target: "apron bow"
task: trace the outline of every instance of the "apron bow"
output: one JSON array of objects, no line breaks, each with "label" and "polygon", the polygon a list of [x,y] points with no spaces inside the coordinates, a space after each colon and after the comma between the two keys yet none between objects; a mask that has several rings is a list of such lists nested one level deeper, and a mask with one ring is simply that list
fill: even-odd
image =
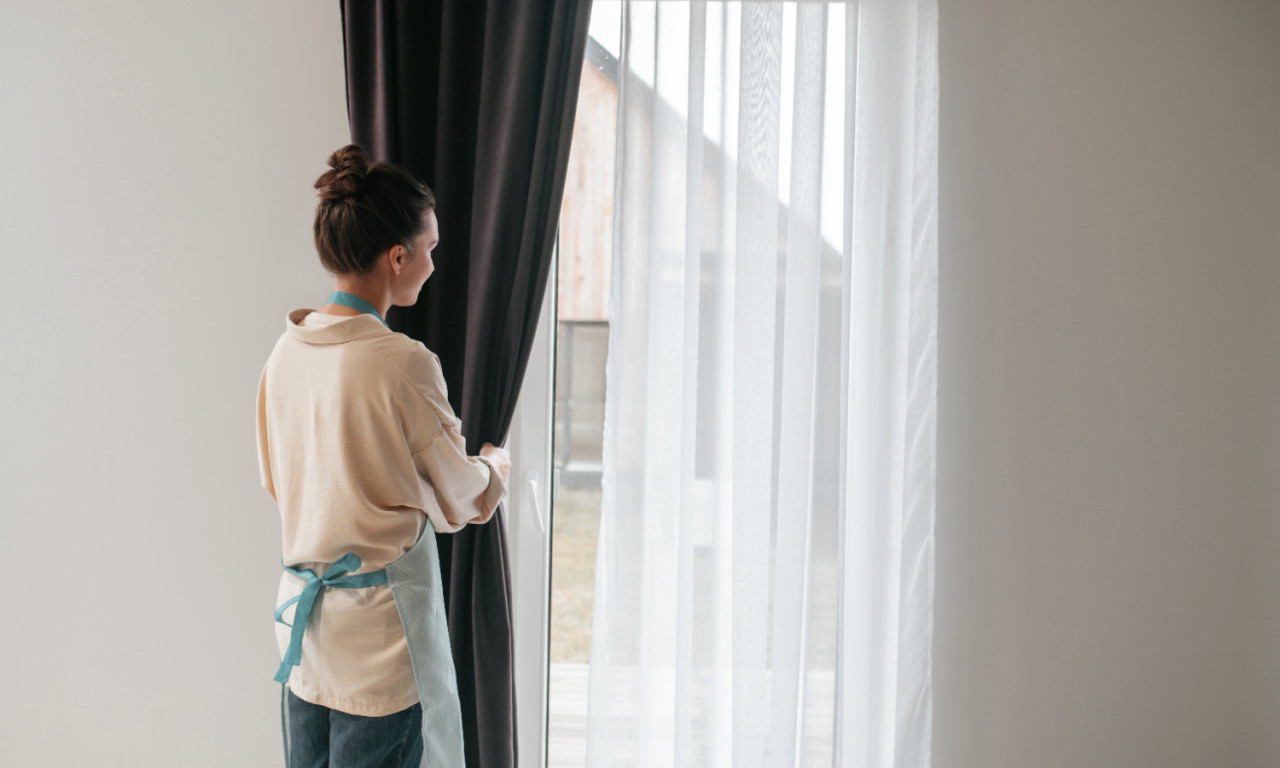
[{"label": "apron bow", "polygon": [[[348,552],[327,569],[323,576],[317,576],[311,569],[296,569],[284,566],[285,570],[307,581],[299,595],[288,600],[275,610],[275,621],[291,627],[290,642],[274,679],[283,685],[289,678],[293,667],[300,664],[303,634],[322,587],[344,588],[349,589],[383,585],[388,583],[386,569],[362,574],[351,574],[361,567],[361,559],[353,552]],[[297,603],[293,624],[286,622],[282,616],[287,608]]]}]

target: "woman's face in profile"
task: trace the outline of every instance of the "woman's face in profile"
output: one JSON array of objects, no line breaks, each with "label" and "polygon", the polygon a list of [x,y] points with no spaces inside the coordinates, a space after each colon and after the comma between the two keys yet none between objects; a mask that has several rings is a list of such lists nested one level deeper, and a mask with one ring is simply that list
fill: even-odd
[{"label": "woman's face in profile", "polygon": [[394,304],[404,306],[416,304],[421,288],[434,271],[432,252],[439,241],[438,222],[434,210],[428,210],[425,216],[425,225],[423,231],[414,242],[410,257],[405,261],[399,281],[404,288],[404,294],[395,298]]}]

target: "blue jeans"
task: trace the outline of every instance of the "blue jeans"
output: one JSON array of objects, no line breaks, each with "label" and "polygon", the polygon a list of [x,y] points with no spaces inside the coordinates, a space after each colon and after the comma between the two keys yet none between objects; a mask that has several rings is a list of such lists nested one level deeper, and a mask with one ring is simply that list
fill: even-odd
[{"label": "blue jeans", "polygon": [[420,703],[399,712],[381,717],[366,717],[348,714],[304,701],[293,694],[286,686],[282,686],[282,724],[286,766],[292,768],[417,768],[422,758],[421,707]]}]

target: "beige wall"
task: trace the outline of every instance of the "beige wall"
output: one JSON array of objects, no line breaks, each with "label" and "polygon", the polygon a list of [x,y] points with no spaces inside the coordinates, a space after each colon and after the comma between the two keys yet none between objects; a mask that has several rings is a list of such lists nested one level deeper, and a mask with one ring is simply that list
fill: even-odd
[{"label": "beige wall", "polygon": [[1280,535],[1280,369],[1280,4],[1268,1],[1128,0],[941,0],[940,383],[935,761],[938,768],[1234,767],[1280,765]]},{"label": "beige wall", "polygon": [[340,22],[337,3],[298,0],[192,2],[7,2],[0,27],[0,252],[3,258],[0,349],[0,401],[4,410],[0,462],[0,765],[17,768],[73,766],[276,766],[282,762],[271,614],[280,555],[278,521],[270,498],[258,486],[252,410],[258,375],[290,307],[313,305],[329,286],[311,247],[312,184],[328,153],[347,140]]}]

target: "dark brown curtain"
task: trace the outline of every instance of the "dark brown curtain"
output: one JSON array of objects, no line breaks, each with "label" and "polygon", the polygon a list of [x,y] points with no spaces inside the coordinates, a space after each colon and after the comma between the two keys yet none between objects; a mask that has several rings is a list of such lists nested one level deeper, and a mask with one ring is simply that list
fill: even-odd
[{"label": "dark brown curtain", "polygon": [[[545,289],[564,182],[588,24],[589,0],[342,0],[349,119],[352,138],[374,157],[404,165],[434,188],[441,240],[434,254],[436,269],[415,307],[392,308],[387,320],[393,328],[420,340],[439,355],[453,405],[474,454],[485,441],[501,444],[508,433]],[[438,538],[463,719],[467,764],[472,768],[517,765],[510,575],[504,510],[489,523]]]}]

